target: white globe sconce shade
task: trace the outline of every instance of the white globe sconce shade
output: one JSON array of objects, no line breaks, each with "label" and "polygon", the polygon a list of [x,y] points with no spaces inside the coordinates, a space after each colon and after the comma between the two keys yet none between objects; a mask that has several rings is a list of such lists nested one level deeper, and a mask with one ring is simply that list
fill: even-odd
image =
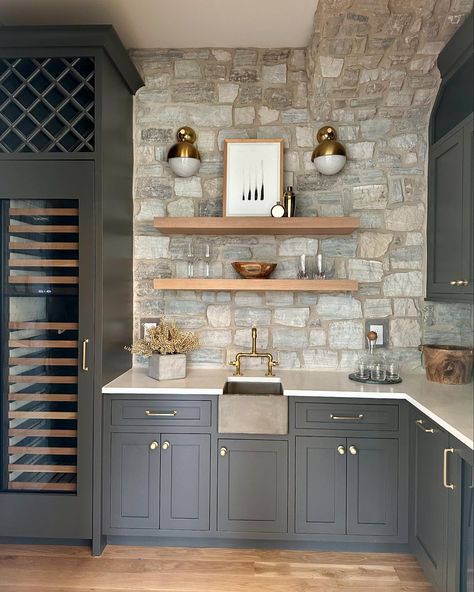
[{"label": "white globe sconce shade", "polygon": [[171,169],[176,176],[181,177],[190,177],[196,174],[200,167],[201,162],[198,158],[184,157],[175,157],[171,158],[168,158],[168,162]]},{"label": "white globe sconce shade", "polygon": [[346,152],[344,147],[341,143],[337,141],[337,135],[335,129],[329,126],[324,126],[318,132],[317,137],[319,144],[314,150],[311,159],[314,164],[316,169],[323,175],[332,175],[336,174],[342,170],[346,162]]},{"label": "white globe sconce shade", "polygon": [[194,175],[198,172],[201,163],[199,151],[194,144],[196,140],[196,134],[192,128],[184,126],[178,130],[177,135],[178,142],[170,148],[167,159],[171,169],[176,176],[183,177],[190,177]]}]

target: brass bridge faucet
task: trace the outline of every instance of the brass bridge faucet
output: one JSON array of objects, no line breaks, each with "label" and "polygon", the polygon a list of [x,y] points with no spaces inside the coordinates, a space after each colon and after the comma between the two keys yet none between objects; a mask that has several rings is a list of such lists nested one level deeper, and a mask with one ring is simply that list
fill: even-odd
[{"label": "brass bridge faucet", "polygon": [[234,376],[241,376],[241,358],[247,357],[252,358],[266,358],[268,362],[268,368],[265,376],[274,376],[273,371],[273,367],[279,365],[279,362],[275,361],[271,353],[257,353],[257,330],[254,326],[252,329],[252,352],[245,352],[237,353],[234,361],[230,361],[229,364],[235,366]]}]

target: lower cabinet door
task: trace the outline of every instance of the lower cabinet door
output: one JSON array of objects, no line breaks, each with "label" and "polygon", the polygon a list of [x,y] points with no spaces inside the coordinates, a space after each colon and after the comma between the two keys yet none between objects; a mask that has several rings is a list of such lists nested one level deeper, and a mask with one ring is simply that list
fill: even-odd
[{"label": "lower cabinet door", "polygon": [[157,529],[159,525],[159,488],[160,460],[159,439],[155,440],[153,434],[119,433],[112,433],[111,438],[111,466],[110,495],[110,527],[115,528],[144,528]]},{"label": "lower cabinet door", "polygon": [[347,535],[396,535],[398,531],[398,440],[394,439],[360,438],[347,438]]},{"label": "lower cabinet door", "polygon": [[413,426],[415,463],[414,472],[414,520],[413,545],[416,556],[436,590],[443,591],[446,587],[446,560],[447,538],[448,502],[448,490],[443,485],[443,463],[444,451],[449,445],[449,439],[447,433],[429,423],[428,420],[417,418],[418,427]]},{"label": "lower cabinet door", "polygon": [[160,512],[160,529],[165,530],[210,530],[210,436],[205,434],[194,434],[190,435],[176,434],[164,434],[161,438],[161,489]]},{"label": "lower cabinet door", "polygon": [[346,439],[339,437],[296,437],[296,532],[312,534],[345,534],[346,530],[346,458],[345,453]]},{"label": "lower cabinet door", "polygon": [[287,489],[288,475],[288,447],[286,441],[221,439],[219,443],[218,480],[218,530],[232,532],[286,533],[288,529],[287,509],[288,495]]}]

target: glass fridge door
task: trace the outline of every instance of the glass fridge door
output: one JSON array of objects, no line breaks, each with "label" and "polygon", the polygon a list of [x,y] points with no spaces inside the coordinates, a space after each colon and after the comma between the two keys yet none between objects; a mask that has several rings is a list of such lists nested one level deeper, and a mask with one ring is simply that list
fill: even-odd
[{"label": "glass fridge door", "polygon": [[7,454],[3,459],[3,490],[23,492],[58,492],[74,494],[77,486],[78,378],[79,349],[78,334],[79,323],[78,298],[79,270],[79,212],[77,200],[1,200],[3,224],[2,299],[2,350],[4,354],[2,396],[4,416],[8,423],[3,438]]}]

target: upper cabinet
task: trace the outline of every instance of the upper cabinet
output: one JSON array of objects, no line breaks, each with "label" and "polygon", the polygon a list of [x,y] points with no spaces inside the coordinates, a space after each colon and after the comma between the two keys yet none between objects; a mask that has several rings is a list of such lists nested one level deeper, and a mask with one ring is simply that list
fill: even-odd
[{"label": "upper cabinet", "polygon": [[471,302],[474,294],[473,221],[473,180],[472,176],[473,142],[473,47],[472,32],[473,20],[472,13],[440,54],[438,62],[442,77],[442,82],[431,117],[430,128],[428,191],[428,224],[427,233],[428,255],[427,298],[436,301]]}]

